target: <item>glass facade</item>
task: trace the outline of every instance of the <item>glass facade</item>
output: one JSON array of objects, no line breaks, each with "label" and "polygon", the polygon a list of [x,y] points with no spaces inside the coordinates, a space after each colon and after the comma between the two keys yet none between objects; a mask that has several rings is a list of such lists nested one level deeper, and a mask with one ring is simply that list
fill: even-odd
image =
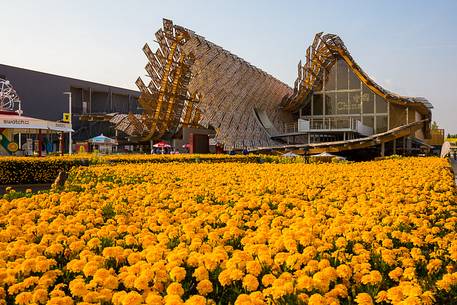
[{"label": "glass facade", "polygon": [[340,59],[333,66],[328,73],[323,76],[325,80],[321,91],[315,92],[311,97],[312,102],[307,104],[312,106],[305,106],[302,110],[302,115],[320,118],[333,117],[352,118],[360,121],[365,125],[374,129],[374,133],[383,132],[388,130],[388,104],[384,98],[375,94],[366,86],[359,79],[348,66],[344,60]]},{"label": "glass facade", "polygon": [[312,111],[313,115],[323,115],[323,94],[316,94],[313,96]]}]

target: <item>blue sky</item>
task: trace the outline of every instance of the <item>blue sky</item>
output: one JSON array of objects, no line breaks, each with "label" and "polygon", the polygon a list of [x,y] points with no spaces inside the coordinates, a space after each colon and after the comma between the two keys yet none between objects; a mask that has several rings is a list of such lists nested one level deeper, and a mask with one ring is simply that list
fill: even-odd
[{"label": "blue sky", "polygon": [[368,74],[386,88],[400,94],[427,97],[435,107],[433,112],[434,118],[448,132],[457,133],[456,107],[457,97],[457,1],[448,0],[358,1],[314,1],[207,1],[203,0],[185,1],[126,1],[90,0],[68,1],[57,0],[19,1],[0,0],[0,16],[3,26],[0,63],[135,89],[134,82],[138,76],[143,75],[146,58],[140,49],[146,41],[153,46],[153,35],[160,26],[163,17],[172,19],[175,23],[193,30],[266,71],[290,85],[295,81],[297,61],[304,58],[304,52],[316,33],[320,31],[339,34],[355,59]]}]

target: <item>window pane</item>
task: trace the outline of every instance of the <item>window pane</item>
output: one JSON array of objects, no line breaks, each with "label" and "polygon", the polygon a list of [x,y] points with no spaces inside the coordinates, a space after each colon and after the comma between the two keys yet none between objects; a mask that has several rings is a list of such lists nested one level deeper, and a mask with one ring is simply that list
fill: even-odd
[{"label": "window pane", "polygon": [[361,112],[361,102],[360,104],[361,93],[359,92],[350,92],[349,95],[349,113],[352,114],[357,114]]},{"label": "window pane", "polygon": [[328,115],[333,115],[337,114],[336,109],[337,109],[336,100],[336,93],[326,93],[325,98],[325,114]]},{"label": "window pane", "polygon": [[374,128],[374,117],[372,116],[366,116],[362,117],[362,123],[367,126],[373,128]]},{"label": "window pane", "polygon": [[385,116],[376,116],[376,133],[379,133],[387,131],[387,116],[383,115]]},{"label": "window pane", "polygon": [[387,113],[387,103],[385,99],[379,96],[376,96],[376,113]]},{"label": "window pane", "polygon": [[325,84],[325,90],[327,91],[332,90],[336,90],[336,64],[334,64],[331,69],[329,74],[325,76],[328,76],[327,80]]},{"label": "window pane", "polygon": [[307,116],[311,115],[311,96],[310,94],[303,104],[304,105],[301,110],[301,115],[303,116]]},{"label": "window pane", "polygon": [[346,64],[343,60],[338,60],[337,65],[337,89],[348,89],[348,68]]},{"label": "window pane", "polygon": [[353,72],[349,67],[349,89],[360,89],[361,83],[359,79]]},{"label": "window pane", "polygon": [[348,103],[348,93],[346,92],[337,92],[336,96],[337,102],[337,114],[346,114],[350,113],[348,111],[349,108]]},{"label": "window pane", "polygon": [[302,109],[301,115],[303,116],[307,116],[311,115],[311,103],[309,103],[305,105]]},{"label": "window pane", "polygon": [[365,113],[374,113],[374,94],[369,88],[364,85],[363,84],[362,99],[362,104],[363,104],[362,108],[362,112]]},{"label": "window pane", "polygon": [[313,115],[322,115],[323,113],[323,98],[322,94],[315,94],[313,97]]}]

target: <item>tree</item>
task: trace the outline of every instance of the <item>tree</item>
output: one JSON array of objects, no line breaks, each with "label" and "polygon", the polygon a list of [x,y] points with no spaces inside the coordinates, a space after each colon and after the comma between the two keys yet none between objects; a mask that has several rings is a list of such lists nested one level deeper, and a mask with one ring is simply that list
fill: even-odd
[{"label": "tree", "polygon": [[439,127],[436,121],[433,121],[432,124],[431,128],[432,130],[436,130],[440,128]]}]

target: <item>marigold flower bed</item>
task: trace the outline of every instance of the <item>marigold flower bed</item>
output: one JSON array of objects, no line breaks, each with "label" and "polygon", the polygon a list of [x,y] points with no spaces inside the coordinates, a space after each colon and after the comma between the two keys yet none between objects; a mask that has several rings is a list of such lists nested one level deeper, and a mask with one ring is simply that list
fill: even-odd
[{"label": "marigold flower bed", "polygon": [[451,304],[457,298],[457,211],[454,179],[446,160],[435,158],[405,158],[352,164],[296,164],[190,163],[101,165],[73,169],[63,191],[0,202],[0,304],[237,304]]},{"label": "marigold flower bed", "polygon": [[36,157],[0,157],[0,185],[28,184],[39,183],[52,183],[56,178],[60,171],[69,171],[72,167],[100,164],[135,163],[159,163],[182,162],[196,163],[197,162],[210,162],[214,163],[229,162],[254,162],[261,163],[265,162],[280,163],[287,163],[296,162],[292,159],[275,156],[253,155],[237,155],[233,156],[220,154],[206,154],[202,155],[196,154],[170,155],[141,155],[137,154],[127,155],[123,154],[119,155],[110,155],[102,156],[87,154],[74,154],[76,155],[54,156],[40,158]]}]

